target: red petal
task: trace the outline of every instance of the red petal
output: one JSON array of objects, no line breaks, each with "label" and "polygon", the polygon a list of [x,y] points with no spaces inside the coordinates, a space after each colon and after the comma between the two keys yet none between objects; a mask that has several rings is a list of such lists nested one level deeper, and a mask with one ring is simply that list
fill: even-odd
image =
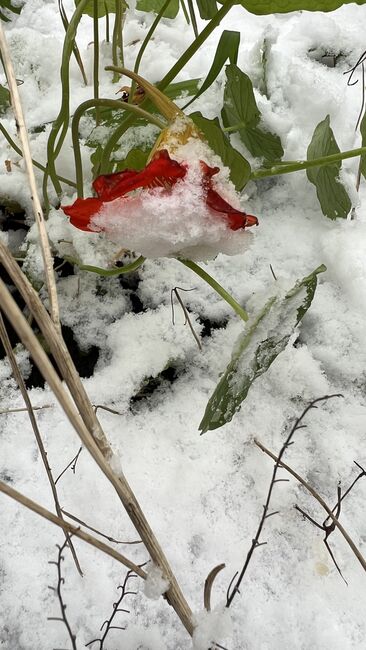
[{"label": "red petal", "polygon": [[97,198],[92,198],[82,199],[78,198],[71,206],[62,206],[62,209],[66,215],[70,217],[70,221],[73,226],[85,231],[95,231],[90,228],[90,222],[93,216],[98,213],[103,205],[103,202]]},{"label": "red petal", "polygon": [[138,172],[127,170],[113,174],[100,176],[94,181],[93,186],[98,194],[99,198],[105,201],[111,201],[139,188],[148,188],[167,185],[171,186],[175,184],[177,180],[184,177],[186,173],[186,167],[171,159],[166,150],[161,150],[156,154],[151,162],[142,170]]},{"label": "red petal", "polygon": [[228,225],[232,230],[236,230],[258,224],[258,220],[255,216],[249,215],[234,208],[229,204],[213,189],[211,180],[212,176],[218,173],[219,169],[218,167],[209,167],[205,162],[201,161],[200,162],[203,173],[203,177],[202,182],[203,186],[206,191],[206,205],[213,210],[227,216]]}]

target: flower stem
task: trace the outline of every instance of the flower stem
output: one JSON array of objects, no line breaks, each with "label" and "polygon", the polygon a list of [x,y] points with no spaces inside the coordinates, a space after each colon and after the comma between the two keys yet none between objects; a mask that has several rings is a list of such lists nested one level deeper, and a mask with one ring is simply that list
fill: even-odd
[{"label": "flower stem", "polygon": [[236,0],[227,0],[198,36],[182,55],[171,69],[157,85],[160,90],[166,88],[186,64],[201,47],[202,45],[227,14],[236,2]]},{"label": "flower stem", "polygon": [[[98,0],[94,0],[93,23],[94,49],[93,72],[93,78],[94,98],[95,100],[99,99],[99,33],[98,10]],[[100,121],[99,107],[97,105],[95,114],[96,118],[96,126],[98,126]]]},{"label": "flower stem", "polygon": [[77,28],[84,10],[87,4],[88,0],[80,0],[70,21],[65,35],[63,48],[61,68],[60,72],[62,89],[62,99],[59,113],[53,124],[47,143],[47,166],[44,177],[43,188],[44,201],[45,205],[49,204],[49,200],[47,194],[47,182],[50,177],[57,193],[61,197],[62,189],[56,171],[55,162],[60,151],[68,130],[68,125],[70,113],[69,103],[70,93],[70,82],[69,73],[70,61],[74,46]]},{"label": "flower stem", "polygon": [[191,260],[187,260],[179,259],[180,262],[193,271],[213,288],[232,308],[240,317],[245,323],[249,318],[248,314],[240,304],[211,276],[198,265]]},{"label": "flower stem", "polygon": [[335,163],[342,160],[366,154],[366,147],[361,147],[356,149],[345,151],[315,159],[309,160],[278,163],[267,169],[262,168],[254,171],[251,173],[250,180],[256,180],[270,176],[285,174],[308,169],[314,167],[318,167]]},{"label": "flower stem", "polygon": [[88,109],[95,107],[107,107],[116,110],[126,110],[132,112],[156,125],[162,129],[166,126],[155,116],[148,113],[138,106],[127,104],[118,100],[106,99],[90,99],[79,105],[75,111],[72,122],[72,128],[71,126],[75,165],[76,181],[78,198],[83,198],[83,177],[79,138],[79,123],[82,116]]},{"label": "flower stem", "polygon": [[[139,72],[140,63],[145,50],[155,31],[159,23],[162,18],[165,11],[170,4],[171,0],[166,0],[161,9],[154,20],[143,41],[136,58],[133,70],[136,74]],[[136,86],[136,81],[132,80],[130,93],[129,98],[129,103],[132,102]]]},{"label": "flower stem", "polygon": [[[186,64],[200,48],[205,41],[211,34],[221,21],[227,14],[235,3],[235,0],[227,0],[217,13],[206,26],[198,36],[182,55],[176,63],[160,82],[156,85],[158,89],[162,91],[171,83]],[[124,120],[124,125],[120,125],[120,136],[129,128],[134,125],[136,118],[131,115]],[[110,66],[107,68],[115,71],[113,67]]]}]

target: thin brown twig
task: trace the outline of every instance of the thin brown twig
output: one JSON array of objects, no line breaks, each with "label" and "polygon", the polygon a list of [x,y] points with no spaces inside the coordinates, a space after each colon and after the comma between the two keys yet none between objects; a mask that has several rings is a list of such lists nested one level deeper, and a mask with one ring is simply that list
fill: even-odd
[{"label": "thin brown twig", "polygon": [[57,595],[59,602],[61,613],[61,618],[57,617],[48,617],[47,621],[48,620],[60,621],[64,624],[67,630],[70,640],[72,644],[72,650],[77,650],[76,639],[76,635],[72,631],[70,624],[66,615],[66,606],[63,599],[62,590],[62,586],[65,581],[62,575],[61,563],[64,559],[63,552],[68,544],[67,538],[62,546],[56,545],[58,549],[58,554],[57,561],[50,561],[49,564],[56,565],[57,569],[57,575],[58,579],[56,588],[49,586],[49,588]]},{"label": "thin brown twig", "polygon": [[188,311],[183,302],[178,292],[178,290],[189,292],[194,290],[194,288],[190,289],[186,289],[179,287],[174,287],[171,291],[171,298],[172,318],[172,322],[175,326],[174,308],[173,299],[173,293],[175,294],[178,301],[183,311],[185,318],[184,325],[188,324],[194,338],[197,344],[200,351],[202,350],[202,346],[199,338],[195,332],[192,324],[190,319]]},{"label": "thin brown twig", "polygon": [[[20,407],[22,408],[16,408],[0,409],[0,415],[14,413],[26,412],[29,410],[25,407]],[[52,408],[53,405],[36,406],[32,405],[32,410],[35,411],[41,410],[49,408]]]},{"label": "thin brown twig", "polygon": [[105,620],[100,629],[101,632],[105,628],[103,635],[99,638],[96,638],[89,642],[85,644],[85,648],[99,641],[99,650],[103,650],[104,646],[104,642],[108,634],[111,629],[117,629],[124,630],[125,627],[113,625],[112,624],[117,614],[121,612],[130,614],[129,610],[120,607],[123,600],[129,595],[137,595],[137,592],[133,591],[127,591],[127,585],[129,580],[137,577],[132,571],[128,571],[125,577],[123,584],[118,586],[121,591],[120,597],[113,605],[113,610],[109,618]]},{"label": "thin brown twig", "polygon": [[[48,462],[48,458],[37,422],[27,390],[16,360],[6,328],[2,314],[0,309],[0,339],[7,355],[12,369],[12,372],[17,383],[25,403],[29,418],[43,463],[51,489],[54,501],[56,513],[62,519],[63,517],[56,486],[57,480],[54,481],[52,471]],[[83,575],[82,571],[75,549],[67,532],[65,534],[67,542],[69,543],[71,552],[77,569],[80,575]]]},{"label": "thin brown twig", "polygon": [[82,450],[82,447],[80,447],[77,453],[74,457],[62,471],[58,476],[55,481],[55,486],[59,480],[71,466],[72,468],[73,473],[75,473],[76,464]]},{"label": "thin brown twig", "polygon": [[311,494],[327,513],[328,517],[333,521],[336,527],[344,538],[364,570],[366,571],[366,561],[362,554],[350,536],[339,521],[336,516],[316,490],[294,470],[280,459],[263,445],[260,441],[254,440],[255,444],[265,453],[273,459],[277,463],[287,471]]},{"label": "thin brown twig", "polygon": [[[260,538],[266,519],[278,512],[269,512],[270,503],[274,487],[277,481],[277,473],[279,466],[283,466],[281,459],[288,447],[293,443],[292,439],[296,431],[297,431],[307,426],[302,424],[303,420],[311,409],[317,408],[317,404],[335,397],[340,397],[343,395],[337,394],[323,396],[312,401],[307,406],[295,421],[281,448],[280,452],[274,466],[265,504],[263,507],[263,512],[255,535],[252,542],[241,571],[238,576],[234,585],[227,597],[226,607],[230,607],[235,596],[239,591],[241,583],[247,570],[254,552],[256,548],[265,544],[267,542],[259,542]],[[255,439],[255,443],[260,445]]]},{"label": "thin brown twig", "polygon": [[147,574],[137,565],[120,553],[100,540],[80,529],[80,527],[76,527],[55,515],[39,504],[30,499],[4,482],[0,480],[0,491],[35,513],[51,522],[70,534],[81,539],[90,545],[116,560],[139,575],[143,579],[147,579]]},{"label": "thin brown twig", "polygon": [[141,540],[131,541],[127,541],[117,540],[110,536],[109,536],[95,528],[89,525],[85,522],[79,518],[72,514],[68,512],[63,508],[62,511],[64,515],[70,518],[92,531],[98,534],[106,539],[111,542],[118,544],[128,545],[132,545],[141,544],[142,542]]}]

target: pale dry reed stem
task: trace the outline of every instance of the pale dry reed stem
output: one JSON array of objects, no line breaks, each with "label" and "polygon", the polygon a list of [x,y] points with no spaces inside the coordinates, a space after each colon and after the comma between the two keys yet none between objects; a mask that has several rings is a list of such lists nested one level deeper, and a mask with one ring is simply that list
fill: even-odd
[{"label": "pale dry reed stem", "polygon": [[132,570],[142,578],[146,580],[147,574],[141,568],[123,555],[108,545],[91,535],[87,533],[78,527],[74,526],[62,519],[52,513],[39,504],[35,502],[0,480],[0,491],[10,497],[37,514],[63,529],[65,533],[77,537],[106,554],[115,559],[128,568]]},{"label": "pale dry reed stem", "polygon": [[51,314],[55,326],[60,330],[60,325],[58,301],[55,279],[53,268],[53,260],[48,239],[43,212],[38,193],[27,131],[18,88],[10,54],[4,30],[0,20],[0,50],[10,92],[12,106],[14,113],[17,131],[20,141],[26,168],[28,181],[31,195],[33,210],[39,232],[40,242],[42,253]]}]

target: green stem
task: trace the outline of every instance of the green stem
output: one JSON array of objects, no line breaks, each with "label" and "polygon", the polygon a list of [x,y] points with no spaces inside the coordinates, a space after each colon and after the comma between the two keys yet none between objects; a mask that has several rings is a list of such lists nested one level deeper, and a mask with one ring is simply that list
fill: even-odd
[{"label": "green stem", "polygon": [[[23,153],[14,141],[1,123],[0,124],[0,130],[10,145],[19,156],[23,157]],[[76,183],[64,177],[58,175],[58,180],[73,187],[76,187]],[[46,167],[37,161],[32,158],[32,162],[34,166],[44,172],[46,172]]]},{"label": "green stem", "polygon": [[193,271],[213,288],[232,308],[240,317],[243,321],[247,321],[249,317],[247,313],[244,309],[220,284],[198,265],[190,260],[179,259],[180,262]]},{"label": "green stem", "polygon": [[106,43],[108,43],[110,42],[110,33],[109,14],[107,2],[104,2],[105,12],[105,30],[106,37],[105,35]]},{"label": "green stem", "polygon": [[185,5],[185,1],[184,0],[180,0],[180,4],[185,18],[188,25],[190,25],[190,18],[187,9]]},{"label": "green stem", "polygon": [[[57,194],[61,197],[62,189],[56,172],[55,163],[56,159],[60,151],[67,133],[70,114],[69,104],[70,88],[69,72],[70,60],[73,50],[78,25],[84,10],[89,0],[81,0],[76,9],[70,21],[65,35],[60,73],[62,90],[62,99],[59,113],[53,124],[47,143],[47,168],[45,175],[43,187],[44,202],[46,206],[49,202],[47,194],[47,182],[49,176],[54,185]],[[58,141],[56,142],[58,136]]]},{"label": "green stem", "polygon": [[227,127],[222,127],[222,131],[228,133],[230,133],[239,130],[247,125],[243,122],[231,126]]},{"label": "green stem", "polygon": [[[136,73],[138,73],[142,57],[147,46],[163,15],[171,0],[166,0],[161,9],[154,20],[150,28],[143,41],[136,58],[133,70]],[[136,85],[136,82],[132,80],[131,86],[131,90],[129,96],[129,103],[133,102],[132,101]]]},{"label": "green stem", "polygon": [[200,48],[206,40],[220,23],[230,10],[235,3],[236,5],[236,0],[227,0],[216,14],[193,42],[181,56],[176,63],[171,69],[157,85],[160,90],[163,90],[178,74],[187,63]]},{"label": "green stem", "polygon": [[[123,13],[122,7],[121,0],[115,0],[115,18],[112,39],[112,57],[113,65],[117,66],[119,65],[123,66],[124,61],[123,50],[123,35],[122,37],[124,12]],[[113,80],[113,84],[119,81],[120,75],[114,71]]]},{"label": "green stem", "polygon": [[[195,40],[182,55],[177,62],[165,76],[156,86],[162,91],[169,85],[192,57],[199,49],[205,41],[211,34],[221,21],[227,14],[235,3],[235,0],[227,0],[225,3],[217,13],[206,26]],[[120,125],[121,131],[121,135],[131,127],[137,119],[133,116],[129,116],[124,121],[124,126]]]},{"label": "green stem", "polygon": [[64,260],[65,260],[77,266],[81,270],[90,272],[95,273],[102,276],[109,277],[117,276],[131,272],[136,270],[145,262],[145,257],[141,256],[136,259],[135,261],[128,264],[123,267],[121,267],[110,269],[104,269],[100,267],[82,264],[73,258],[64,255]]},{"label": "green stem", "polygon": [[[187,0],[189,11],[190,17],[192,24],[193,31],[196,39],[199,36],[198,31],[197,23],[192,0]],[[184,0],[182,0],[182,3],[184,7]]]},{"label": "green stem", "polygon": [[79,105],[74,114],[71,128],[74,154],[77,192],[79,198],[83,198],[83,177],[82,164],[79,139],[79,123],[82,116],[88,109],[95,107],[108,107],[117,110],[128,110],[149,121],[162,129],[166,126],[156,117],[148,113],[138,106],[132,105],[115,100],[109,99],[90,99]]},{"label": "green stem", "polygon": [[[94,52],[93,69],[93,77],[94,99],[97,100],[99,99],[99,33],[98,10],[98,0],[94,0],[93,23]],[[96,126],[98,126],[100,121],[99,107],[96,104]]]},{"label": "green stem", "polygon": [[285,174],[308,169],[314,167],[318,167],[335,163],[345,159],[361,156],[366,154],[366,147],[361,147],[359,148],[337,153],[311,160],[297,161],[286,164],[276,164],[267,169],[260,169],[256,170],[251,173],[250,180],[256,180],[270,176]]}]

